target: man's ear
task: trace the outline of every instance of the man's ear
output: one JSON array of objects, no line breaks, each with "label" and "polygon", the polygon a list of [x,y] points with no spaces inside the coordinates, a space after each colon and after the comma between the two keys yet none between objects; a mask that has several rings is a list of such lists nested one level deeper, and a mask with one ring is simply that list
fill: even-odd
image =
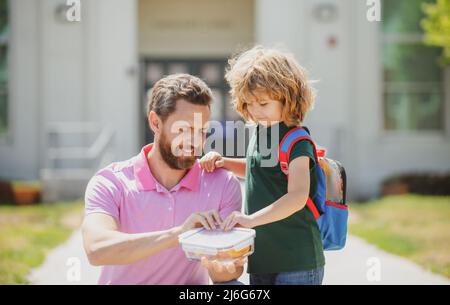
[{"label": "man's ear", "polygon": [[149,115],[148,116],[148,122],[151,129],[153,131],[155,135],[159,135],[161,133],[162,129],[162,121],[158,115],[153,111],[150,111]]}]

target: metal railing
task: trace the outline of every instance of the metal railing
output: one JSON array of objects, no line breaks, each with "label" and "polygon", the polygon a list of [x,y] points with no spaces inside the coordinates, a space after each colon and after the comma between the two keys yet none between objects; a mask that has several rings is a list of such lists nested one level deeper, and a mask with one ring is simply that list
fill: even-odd
[{"label": "metal railing", "polygon": [[63,122],[61,123],[52,123],[47,126],[46,133],[46,154],[45,167],[40,171],[43,178],[81,179],[90,177],[96,170],[112,162],[115,156],[112,151],[114,139],[114,132],[108,127],[103,127],[96,123],[84,122]]}]

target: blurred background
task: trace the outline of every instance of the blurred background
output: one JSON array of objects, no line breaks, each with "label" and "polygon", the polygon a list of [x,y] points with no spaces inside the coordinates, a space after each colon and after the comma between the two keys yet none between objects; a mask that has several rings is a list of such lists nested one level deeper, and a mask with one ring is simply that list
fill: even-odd
[{"label": "blurred background", "polygon": [[[77,225],[70,215],[80,214],[82,198],[87,181],[99,168],[114,161],[125,160],[138,153],[143,145],[153,140],[146,122],[146,96],[153,84],[165,75],[182,72],[202,77],[212,89],[215,97],[211,118],[222,122],[240,119],[231,106],[224,74],[228,58],[234,53],[257,44],[289,49],[310,73],[318,92],[316,106],[305,121],[317,143],[327,148],[327,156],[342,162],[348,174],[348,198],[353,202],[379,202],[374,207],[355,206],[361,222],[353,227],[355,233],[387,250],[412,259],[432,270],[450,277],[450,201],[447,197],[450,193],[450,0],[388,0],[382,1],[336,0],[85,0],[68,2],[64,0],[0,0],[0,201],[7,205],[0,210],[0,235],[17,237],[20,218],[31,224],[30,217],[46,221],[54,227],[25,230],[25,235],[48,250],[66,239]],[[27,267],[42,264],[46,251],[26,255],[4,240],[0,244],[5,270],[22,270],[18,276],[4,270],[2,282],[26,282]],[[434,200],[440,201],[426,224],[436,223],[436,216],[442,221],[420,240],[410,240],[418,231],[394,234],[395,229],[411,223],[411,218],[405,218],[406,224],[394,219],[395,227],[385,233],[389,211],[396,210],[417,220],[417,214],[428,215],[433,209],[419,210]],[[440,250],[427,248],[418,259],[416,254],[432,233],[439,238]],[[376,6],[380,3],[380,21],[369,20],[368,11]],[[43,205],[16,210],[17,205],[55,203],[50,210]],[[235,141],[231,131],[219,136],[227,143]],[[369,227],[361,225],[370,219],[380,221]],[[388,195],[404,195],[395,199],[379,199]],[[382,200],[400,201],[397,205],[387,204]],[[54,202],[79,202],[71,206]],[[27,266],[18,265],[17,261],[25,261]]]}]

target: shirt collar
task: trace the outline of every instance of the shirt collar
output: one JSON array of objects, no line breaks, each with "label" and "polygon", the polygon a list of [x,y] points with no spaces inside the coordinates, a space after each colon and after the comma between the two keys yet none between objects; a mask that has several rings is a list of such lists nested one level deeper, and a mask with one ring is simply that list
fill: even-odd
[{"label": "shirt collar", "polygon": [[[153,144],[150,144],[142,148],[140,154],[135,157],[133,166],[134,168],[134,173],[137,186],[140,191],[150,191],[155,190],[159,192],[163,189],[154,177],[149,167],[147,160],[148,153],[150,152],[153,147]],[[197,191],[199,187],[201,170],[197,160],[191,168],[176,186],[171,190],[176,191],[183,187],[184,187],[192,191]]]}]

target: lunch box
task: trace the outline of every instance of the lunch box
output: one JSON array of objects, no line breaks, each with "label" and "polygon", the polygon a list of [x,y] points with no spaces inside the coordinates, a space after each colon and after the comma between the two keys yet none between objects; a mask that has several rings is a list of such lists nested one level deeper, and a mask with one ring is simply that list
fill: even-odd
[{"label": "lunch box", "polygon": [[179,236],[179,242],[186,255],[187,258],[191,260],[199,260],[203,257],[224,262],[232,262],[250,255],[254,252],[254,246],[255,230],[244,228],[234,228],[231,230],[226,232],[222,230],[207,230],[202,228],[187,231]]}]

